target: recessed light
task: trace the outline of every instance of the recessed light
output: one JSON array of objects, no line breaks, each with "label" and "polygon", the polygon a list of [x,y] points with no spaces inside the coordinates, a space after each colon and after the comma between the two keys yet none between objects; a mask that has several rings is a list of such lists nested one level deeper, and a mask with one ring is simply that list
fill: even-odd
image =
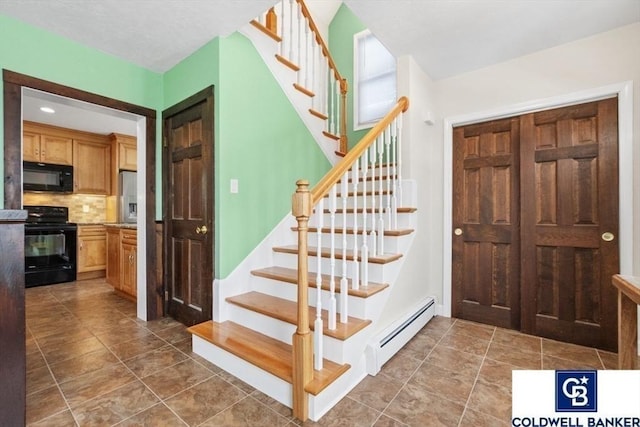
[{"label": "recessed light", "polygon": [[46,113],[51,114],[55,113],[55,110],[53,108],[49,107],[41,107],[40,109],[41,111]]}]

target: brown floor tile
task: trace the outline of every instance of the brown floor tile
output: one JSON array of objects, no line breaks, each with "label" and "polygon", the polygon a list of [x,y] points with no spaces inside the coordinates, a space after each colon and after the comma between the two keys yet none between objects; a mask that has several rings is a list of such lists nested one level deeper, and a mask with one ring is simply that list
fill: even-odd
[{"label": "brown floor tile", "polygon": [[310,420],[300,424],[304,427],[316,426],[321,427],[347,426],[352,427],[370,427],[377,420],[380,414],[379,412],[347,397],[343,399],[323,416],[317,423]]},{"label": "brown floor tile", "polygon": [[55,345],[41,348],[48,364],[54,364],[70,359],[76,358],[83,355],[102,350],[102,351],[106,350],[105,346],[95,337],[91,337],[68,343],[60,343]]},{"label": "brown floor tile", "polygon": [[476,376],[473,374],[451,371],[429,363],[425,361],[411,378],[408,383],[438,395],[449,400],[465,405],[472,389]]},{"label": "brown floor tile", "polygon": [[28,424],[37,422],[43,420],[43,419],[68,409],[67,405],[57,386],[54,386],[26,395],[26,421]]},{"label": "brown floor tile", "polygon": [[90,353],[81,356],[50,365],[50,367],[57,381],[60,383],[66,382],[74,378],[106,367],[120,362],[107,348]]},{"label": "brown floor tile", "polygon": [[279,402],[267,395],[257,390],[250,395],[259,402],[268,407],[280,415],[290,420],[293,420],[292,410],[288,407]]},{"label": "brown floor tile", "polygon": [[173,347],[169,345],[165,345],[165,346],[153,351],[141,355],[128,360],[124,363],[139,377],[142,378],[157,372],[163,369],[176,364],[185,360],[188,358],[186,355]]},{"label": "brown floor tile", "polygon": [[459,332],[450,330],[439,342],[437,346],[444,346],[461,351],[462,351],[479,356],[484,356],[488,348],[490,341],[487,339],[476,337]]},{"label": "brown floor tile", "polygon": [[[607,351],[601,350],[597,350],[597,352],[605,369],[618,369],[618,357],[617,353],[612,353]],[[640,356],[639,359],[640,361]]]},{"label": "brown floor tile", "polygon": [[354,389],[349,392],[347,396],[355,400],[373,408],[379,411],[383,411],[386,407],[397,394],[402,387],[404,383],[379,372],[376,376],[366,376]]},{"label": "brown floor tile", "polygon": [[161,331],[161,330],[177,326],[181,326],[182,324],[174,319],[170,317],[164,317],[159,319],[151,321],[144,323],[145,327],[154,332]]},{"label": "brown floor tile", "polygon": [[118,427],[143,427],[152,426],[175,427],[183,427],[188,425],[186,424],[162,403],[159,403],[118,424]]},{"label": "brown floor tile", "polygon": [[46,362],[40,351],[36,352],[26,354],[26,371],[28,372],[32,370],[38,369],[46,366]]},{"label": "brown floor tile", "polygon": [[448,333],[453,335],[454,334],[461,334],[469,336],[486,340],[491,340],[495,331],[496,327],[492,326],[469,321],[457,319],[450,329]]},{"label": "brown floor tile", "polygon": [[478,379],[483,378],[487,383],[499,385],[511,390],[512,380],[512,371],[518,369],[516,366],[501,362],[489,359],[485,359],[479,373]]},{"label": "brown floor tile", "polygon": [[494,342],[492,342],[486,356],[487,358],[516,366],[521,369],[541,369],[542,363],[542,354],[523,351],[517,347],[505,345]]},{"label": "brown floor tile", "polygon": [[483,426],[490,427],[506,427],[510,425],[510,422],[496,418],[494,416],[482,413],[472,409],[467,408],[459,425],[461,427],[479,427]]},{"label": "brown floor tile", "polygon": [[456,319],[439,316],[434,316],[421,330],[418,334],[426,334],[438,338],[443,336],[451,327],[455,323]]},{"label": "brown floor tile", "polygon": [[186,339],[191,339],[191,334],[187,330],[185,326],[181,324],[173,326],[155,331],[154,333],[159,337],[170,343],[176,343],[182,341]]},{"label": "brown floor tile", "polygon": [[115,344],[109,347],[114,354],[122,360],[127,360],[159,348],[167,344],[162,340],[152,335]]},{"label": "brown floor tile", "polygon": [[135,380],[135,378],[127,368],[118,363],[93,372],[88,373],[74,378],[67,382],[60,384],[62,390],[72,409],[89,400],[120,387]]},{"label": "brown floor tile", "polygon": [[598,366],[602,370],[602,365],[595,349],[547,339],[542,339],[542,351],[545,356],[551,356],[559,358],[584,362],[586,364],[590,366]]},{"label": "brown floor tile", "polygon": [[199,364],[192,360],[185,360],[185,361],[166,368],[144,378],[143,382],[153,390],[160,398],[165,399],[178,393],[215,375]]},{"label": "brown floor tile", "polygon": [[268,426],[279,427],[288,425],[291,421],[282,417],[267,407],[261,404],[248,395],[247,397],[209,419],[199,426],[206,427],[248,427],[253,426],[257,427]]},{"label": "brown floor tile", "polygon": [[402,382],[406,382],[420,365],[421,361],[402,353],[398,353],[383,365],[380,372],[390,377]]},{"label": "brown floor tile", "polygon": [[226,371],[222,370],[222,371],[218,373],[218,376],[233,385],[237,387],[245,393],[250,394],[254,392],[255,388],[234,376]]},{"label": "brown floor tile", "polygon": [[27,395],[56,385],[55,381],[49,370],[48,366],[44,366],[37,369],[31,370],[26,373],[26,385]]},{"label": "brown floor tile", "polygon": [[80,340],[91,338],[94,335],[89,330],[81,326],[68,330],[64,330],[57,333],[35,339],[42,350],[61,345],[62,344],[76,342]]},{"label": "brown floor tile", "polygon": [[512,330],[500,328],[496,328],[492,342],[512,347],[524,351],[536,353],[542,353],[542,338],[528,335]]},{"label": "brown floor tile", "polygon": [[95,333],[98,338],[107,346],[112,346],[116,344],[146,337],[154,335],[152,332],[135,322],[131,321],[129,326],[128,324],[126,328],[118,327],[101,330]]},{"label": "brown floor tile", "polygon": [[390,417],[410,426],[420,427],[439,426],[457,426],[464,410],[464,406],[445,399],[437,394],[431,393],[414,384],[407,384],[384,412],[384,414]]},{"label": "brown floor tile", "polygon": [[44,419],[36,423],[30,424],[30,426],[37,427],[76,427],[77,424],[70,410],[66,410],[57,414]]},{"label": "brown floor tile", "polygon": [[190,425],[196,425],[205,421],[231,406],[246,396],[246,394],[220,378],[215,376],[176,395],[165,401],[165,404],[177,414],[182,419]]},{"label": "brown floor tile", "polygon": [[406,344],[400,351],[402,353],[408,356],[421,361],[424,360],[436,345],[438,343],[439,339],[433,337],[425,334],[418,334]]},{"label": "brown floor tile", "polygon": [[375,423],[372,427],[404,427],[408,425],[403,423],[399,421],[393,419],[383,414],[380,417]]},{"label": "brown floor tile", "polygon": [[479,370],[483,359],[479,356],[450,348],[438,345],[429,355],[426,361],[433,364],[453,371],[475,376]]},{"label": "brown floor tile", "polygon": [[570,360],[543,354],[543,369],[548,370],[555,370],[578,369],[603,369],[602,364],[598,359],[598,363],[593,363],[593,360],[586,361],[580,360]]},{"label": "brown floor tile", "polygon": [[492,382],[488,382],[485,377],[479,376],[475,384],[468,402],[467,406],[475,410],[483,413],[490,414],[502,420],[510,419],[511,413],[511,384],[507,387]]},{"label": "brown floor tile", "polygon": [[146,387],[140,381],[135,381],[84,403],[72,409],[75,417],[80,425],[105,426],[111,426],[154,405],[159,402],[158,398]]}]

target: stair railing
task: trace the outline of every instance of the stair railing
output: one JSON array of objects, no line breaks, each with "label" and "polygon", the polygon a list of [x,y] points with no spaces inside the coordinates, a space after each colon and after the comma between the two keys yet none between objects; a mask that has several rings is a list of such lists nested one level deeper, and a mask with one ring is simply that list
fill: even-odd
[{"label": "stair railing", "polygon": [[[398,208],[402,202],[402,186],[400,177],[402,114],[408,109],[409,101],[403,96],[386,116],[377,124],[310,190],[308,180],[299,180],[292,200],[292,212],[298,223],[298,323],[293,338],[293,415],[304,421],[308,416],[308,398],[305,387],[313,377],[313,369],[320,371],[323,367],[322,339],[324,326],[321,314],[323,280],[321,270],[330,270],[327,286],[330,291],[327,314],[327,329],[335,330],[338,322],[348,323],[347,299],[349,288],[356,290],[368,286],[369,262],[384,258],[384,230],[398,230]],[[316,315],[312,340],[309,321],[308,291],[309,225],[314,212],[313,222],[316,226]],[[329,263],[323,268],[322,255],[328,251],[322,247],[322,232],[330,234]],[[342,234],[341,245],[337,246],[335,236],[338,232]],[[336,272],[338,258],[342,261],[340,274]],[[340,292],[340,304],[337,308],[335,292]],[[335,288],[338,274],[342,277],[339,288]],[[346,200],[353,195],[353,205],[349,207]],[[362,226],[359,225],[359,213],[362,213]],[[348,233],[353,240],[351,245],[347,240]],[[329,229],[323,227],[328,217]],[[362,208],[357,202],[362,197]],[[338,197],[342,207],[338,208]]]},{"label": "stair railing", "polygon": [[325,42],[306,5],[304,0],[282,0],[262,16],[252,21],[253,25],[257,27],[279,42],[279,52],[275,57],[298,74],[294,87],[311,98],[310,113],[325,121],[324,135],[340,142],[339,152],[346,153],[348,149],[346,125],[347,97],[348,87],[346,79],[341,76]]}]

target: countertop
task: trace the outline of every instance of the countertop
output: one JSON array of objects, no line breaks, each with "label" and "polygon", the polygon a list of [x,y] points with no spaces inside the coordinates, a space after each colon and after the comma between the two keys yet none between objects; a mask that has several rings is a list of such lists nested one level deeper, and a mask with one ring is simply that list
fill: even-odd
[{"label": "countertop", "polygon": [[137,229],[137,224],[135,223],[104,223],[103,225],[107,226],[105,227],[122,228],[133,229]]}]

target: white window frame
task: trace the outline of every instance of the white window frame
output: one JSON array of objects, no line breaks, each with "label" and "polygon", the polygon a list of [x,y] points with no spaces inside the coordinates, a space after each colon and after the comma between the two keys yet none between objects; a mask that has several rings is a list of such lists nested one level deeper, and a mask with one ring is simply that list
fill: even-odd
[{"label": "white window frame", "polygon": [[393,74],[395,77],[394,81],[395,89],[395,94],[394,99],[390,101],[389,109],[383,113],[380,117],[374,117],[367,121],[362,121],[360,117],[359,101],[360,97],[359,91],[360,81],[359,58],[360,50],[359,52],[360,41],[366,37],[373,34],[368,29],[355,34],[353,35],[353,58],[354,76],[353,117],[353,127],[355,131],[372,128],[395,104],[397,95],[397,65],[394,57],[394,66],[393,71],[381,75]]}]

